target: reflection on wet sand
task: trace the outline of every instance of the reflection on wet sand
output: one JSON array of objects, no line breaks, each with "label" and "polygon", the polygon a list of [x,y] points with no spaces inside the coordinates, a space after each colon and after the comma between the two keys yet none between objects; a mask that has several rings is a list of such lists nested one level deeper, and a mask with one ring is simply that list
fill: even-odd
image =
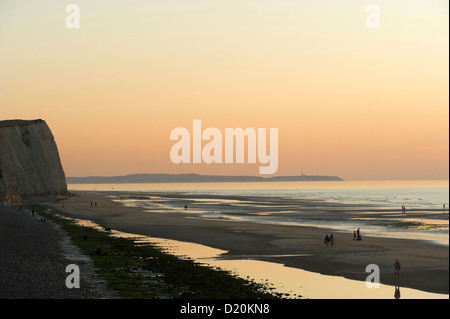
[{"label": "reflection on wet sand", "polygon": [[[223,196],[230,202],[218,202],[214,200],[223,195],[164,193],[146,194],[116,193],[106,192],[102,194],[81,194],[66,201],[64,211],[71,216],[95,220],[106,227],[136,234],[177,239],[181,241],[202,243],[211,247],[218,247],[226,251],[198,253],[192,245],[177,254],[198,258],[199,262],[222,264],[237,272],[242,271],[248,261],[258,261],[263,268],[265,262],[282,268],[264,272],[258,279],[255,268],[251,269],[250,276],[256,280],[277,280],[272,276],[285,274],[287,268],[273,262],[284,263],[289,266],[332,275],[317,298],[344,298],[341,293],[335,295],[327,288],[331,283],[334,287],[334,276],[348,276],[364,284],[366,265],[375,263],[384,269],[380,280],[391,285],[391,291],[384,294],[382,298],[393,298],[395,286],[405,286],[442,293],[448,298],[448,229],[437,229],[433,226],[425,230],[411,229],[420,218],[430,226],[437,220],[448,220],[448,215],[431,207],[428,213],[421,209],[414,212],[409,204],[406,217],[379,202],[375,205],[370,205],[330,203],[326,200],[307,200],[300,198],[238,195]],[[291,295],[300,295],[306,298],[315,298],[312,288],[304,288],[306,281],[305,273],[296,272],[293,276],[275,283],[277,290],[289,293],[288,287],[293,277],[300,280],[292,289]],[[406,276],[398,280],[390,274],[391,262],[397,258],[404,262]],[[323,246],[323,235],[331,232],[335,234],[337,241],[332,250]],[[353,230],[361,228],[363,242],[353,241]],[[256,207],[252,204],[234,207],[232,202],[241,204],[250,200],[268,207]],[[290,213],[276,213],[260,216],[251,213],[287,211]],[[161,245],[172,251],[176,245],[167,241]],[[367,298],[355,288],[353,298]],[[422,240],[390,240],[395,236]],[[435,245],[423,240],[428,239],[434,242],[438,239],[443,245]],[[308,223],[319,227],[292,227]],[[152,206],[152,212],[147,212],[147,208],[153,204],[160,204],[169,206]],[[98,207],[93,208],[89,205],[91,201],[99,202]],[[410,298],[402,287],[401,298]],[[315,254],[303,258],[302,253]],[[296,203],[297,208],[285,208]],[[362,291],[369,290],[362,284]]]},{"label": "reflection on wet sand", "polygon": [[[379,288],[368,288],[365,281],[352,280],[337,276],[330,276],[285,266],[278,263],[256,260],[263,256],[253,255],[227,255],[227,251],[222,250],[198,244],[134,234],[111,230],[111,236],[130,238],[134,239],[137,244],[151,243],[160,247],[166,252],[180,257],[192,259],[204,264],[230,271],[244,278],[248,277],[260,283],[269,283],[273,290],[283,294],[288,298],[327,299],[389,299],[393,298],[412,299],[448,299],[449,295],[424,292],[419,290],[379,284]],[[77,224],[102,230],[104,228],[91,221],[78,219]],[[264,257],[282,257],[286,255],[278,255],[270,256],[264,255]],[[296,254],[300,257],[305,257],[309,255]]]},{"label": "reflection on wet sand", "polygon": [[[312,299],[392,299],[396,287],[380,284],[378,288],[366,288],[366,282],[347,279],[342,277],[334,276],[329,276],[284,266],[280,264],[254,260],[216,260],[211,264],[222,268],[232,270],[240,276],[253,278],[257,281],[263,282],[266,280],[272,284],[276,291],[289,294],[293,298],[298,297]],[[407,299],[448,299],[448,295],[435,294],[407,288],[402,288],[402,298]]]},{"label": "reflection on wet sand", "polygon": [[[249,277],[258,282],[269,282],[276,292],[286,294],[292,298],[325,299],[392,299],[397,290],[392,286],[380,284],[378,288],[367,288],[366,283],[362,281],[352,280],[341,277],[324,275],[295,268],[287,267],[281,264],[257,260],[258,256],[241,255],[237,256],[223,256],[224,251],[198,244],[155,238],[148,238],[149,241],[162,246],[172,253],[179,256],[186,256],[208,265],[231,271],[244,278]],[[449,299],[448,295],[424,292],[416,289],[402,288],[401,297],[405,299]],[[271,257],[281,257],[277,255]]]},{"label": "reflection on wet sand", "polygon": [[138,195],[129,194],[120,204],[130,207],[143,207],[148,213],[174,213],[189,214],[189,218],[195,218],[207,220],[218,220],[239,221],[279,225],[304,226],[320,228],[331,228],[341,232],[350,232],[355,228],[363,228],[366,236],[427,240],[440,245],[448,246],[448,214],[442,214],[441,208],[436,208],[432,205],[425,208],[419,205],[414,209],[408,207],[407,214],[403,214],[398,208],[394,209],[392,201],[387,203],[383,201],[371,202],[362,202],[358,201],[344,202],[333,201],[329,199],[305,198],[297,198],[286,196],[264,196],[197,194],[193,193],[169,193],[161,192],[156,194]]}]

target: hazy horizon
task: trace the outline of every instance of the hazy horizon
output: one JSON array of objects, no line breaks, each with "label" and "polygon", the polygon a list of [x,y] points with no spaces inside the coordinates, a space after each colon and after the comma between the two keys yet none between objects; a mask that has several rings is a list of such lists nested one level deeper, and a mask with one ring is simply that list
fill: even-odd
[{"label": "hazy horizon", "polygon": [[[265,179],[269,179],[272,177],[295,177],[302,176],[301,174],[294,175],[281,175],[277,174],[273,175],[262,175],[256,174],[252,175],[246,174],[238,175],[240,174],[201,174],[193,172],[173,173],[160,173],[134,173],[118,175],[94,175],[72,176],[66,175],[66,179],[69,178],[95,178],[124,177],[136,175],[194,175],[209,176],[232,177],[258,177]],[[430,181],[449,182],[449,178],[442,178],[430,179],[426,178],[418,179],[397,179],[393,178],[367,179],[347,179],[341,176],[337,175],[308,174],[304,174],[303,176],[314,176],[337,177],[342,178],[342,181],[353,182],[372,182],[395,181],[402,182],[421,181],[425,182]],[[342,182],[337,180],[335,181],[326,181],[329,182]]]},{"label": "hazy horizon", "polygon": [[[74,0],[80,11],[80,28],[70,29],[65,25],[67,2],[14,0],[4,0],[0,5],[0,119],[42,119],[47,122],[55,137],[66,176],[118,176],[141,173],[272,176],[321,175],[341,177],[345,180],[449,180],[449,174],[449,67],[449,3],[442,0],[363,1],[359,0],[331,1],[219,0],[166,1]],[[258,175],[259,164],[173,164],[168,154],[174,143],[169,137],[173,128],[182,127],[192,132],[193,120],[201,120],[203,129],[213,127],[222,131],[226,128],[278,128],[278,169],[275,175]],[[379,28],[367,28],[367,5],[374,3],[380,8]]]}]

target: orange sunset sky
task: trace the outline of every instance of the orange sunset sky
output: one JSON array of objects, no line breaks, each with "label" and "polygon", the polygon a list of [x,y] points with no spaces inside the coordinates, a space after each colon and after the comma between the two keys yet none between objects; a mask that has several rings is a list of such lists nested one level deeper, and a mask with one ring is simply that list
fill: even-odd
[{"label": "orange sunset sky", "polygon": [[[223,131],[228,127],[278,128],[278,175],[316,174],[340,176],[345,179],[448,179],[449,173],[449,30],[449,1],[425,0],[325,0],[319,1],[303,0],[158,0],[148,1],[102,0],[42,1],[0,0],[0,119],[45,119],[56,139],[66,176],[117,175],[140,173],[184,173],[246,175],[258,175],[259,164],[173,164],[168,153],[175,142],[168,139],[173,128],[184,127],[192,132],[192,120],[201,120],[203,128],[214,127]],[[67,28],[65,7],[72,2],[80,8],[80,28]],[[379,8],[380,28],[367,28],[367,4],[376,4]]]}]

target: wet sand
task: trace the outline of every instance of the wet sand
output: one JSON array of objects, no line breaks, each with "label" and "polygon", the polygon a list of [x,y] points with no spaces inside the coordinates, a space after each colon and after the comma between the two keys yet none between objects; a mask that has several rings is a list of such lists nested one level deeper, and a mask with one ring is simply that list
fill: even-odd
[{"label": "wet sand", "polygon": [[[449,294],[449,247],[434,245],[426,241],[375,237],[364,237],[362,241],[354,241],[352,234],[334,232],[336,240],[334,247],[325,247],[323,240],[326,233],[334,233],[331,229],[297,226],[288,226],[261,224],[247,222],[190,218],[189,214],[174,212],[157,213],[144,211],[138,207],[126,207],[108,197],[106,193],[89,193],[79,192],[75,197],[52,205],[69,216],[92,220],[104,227],[115,229],[120,231],[201,244],[226,251],[229,258],[246,256],[250,258],[284,264],[288,266],[328,275],[334,275],[364,281],[368,275],[365,271],[367,265],[374,264],[379,265],[382,284],[399,286],[437,293]],[[396,278],[394,271],[394,263],[397,258],[402,263],[401,278]]]}]

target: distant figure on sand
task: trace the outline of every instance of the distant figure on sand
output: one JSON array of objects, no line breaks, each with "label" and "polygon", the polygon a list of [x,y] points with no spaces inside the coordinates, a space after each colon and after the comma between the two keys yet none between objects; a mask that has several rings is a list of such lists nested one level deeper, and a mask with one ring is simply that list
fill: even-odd
[{"label": "distant figure on sand", "polygon": [[357,237],[356,232],[354,229],[353,234],[353,240],[356,240]]},{"label": "distant figure on sand", "polygon": [[406,209],[404,205],[402,205],[402,214],[406,214]]},{"label": "distant figure on sand", "polygon": [[400,275],[400,270],[401,266],[399,261],[398,260],[397,258],[396,261],[394,265],[396,277],[399,277]]},{"label": "distant figure on sand", "polygon": [[330,236],[330,239],[329,239],[332,247],[334,244],[334,236],[332,233]]},{"label": "distant figure on sand", "polygon": [[360,234],[360,229],[359,227],[356,231],[356,240],[358,240],[358,241],[362,240],[362,238]]},{"label": "distant figure on sand", "polygon": [[327,248],[329,243],[330,241],[330,237],[329,239],[328,234],[326,234],[324,242]]},{"label": "distant figure on sand", "polygon": [[187,210],[187,205],[184,206],[185,210]]},{"label": "distant figure on sand", "polygon": [[395,299],[400,299],[400,287],[396,286],[395,288],[395,292],[394,295]]}]

